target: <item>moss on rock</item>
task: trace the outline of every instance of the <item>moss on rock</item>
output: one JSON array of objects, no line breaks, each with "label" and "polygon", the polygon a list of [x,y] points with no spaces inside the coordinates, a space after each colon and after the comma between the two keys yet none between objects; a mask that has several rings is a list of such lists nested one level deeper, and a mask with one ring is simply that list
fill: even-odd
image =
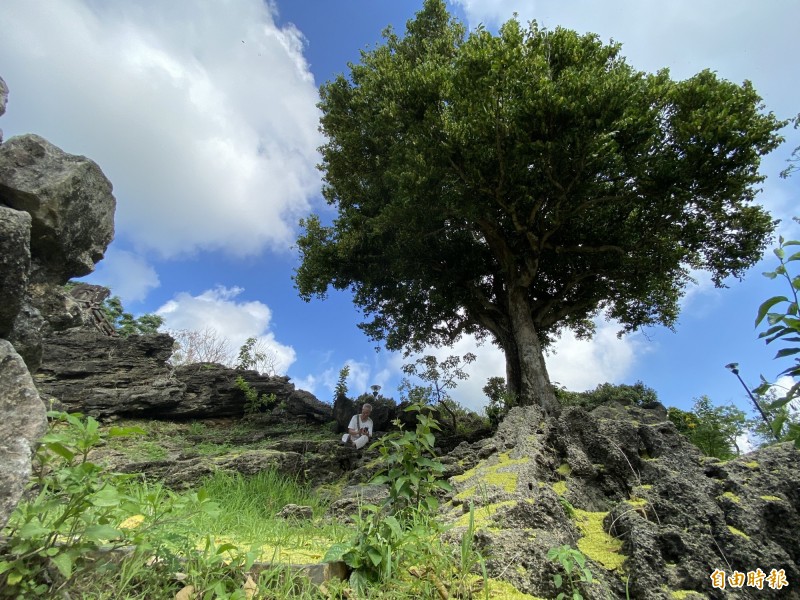
[{"label": "moss on rock", "polygon": [[609,570],[619,570],[627,557],[621,553],[623,543],[604,531],[603,521],[608,512],[591,512],[574,509],[576,523],[583,536],[578,542],[578,549],[586,556]]}]

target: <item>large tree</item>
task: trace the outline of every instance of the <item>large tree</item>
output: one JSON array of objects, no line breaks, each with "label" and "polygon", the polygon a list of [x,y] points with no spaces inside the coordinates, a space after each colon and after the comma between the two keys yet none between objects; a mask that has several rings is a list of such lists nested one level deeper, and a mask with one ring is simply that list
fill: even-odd
[{"label": "large tree", "polygon": [[760,156],[778,146],[781,122],[767,113],[749,82],[736,86],[706,70],[685,81],[673,81],[666,70],[651,75],[634,70],[621,56],[619,45],[560,28],[550,31],[509,21],[494,35],[482,28],[469,33],[449,16],[442,0],[427,0],[402,37],[387,29],[384,44],[361,54],[361,62],[321,87],[321,125],[328,141],[321,149],[325,199],[339,211],[329,227],[314,216],[304,221],[298,244],[303,259],[294,277],[302,298],[324,297],[329,287],[354,290],[354,301],[367,317],[361,328],[393,349],[417,350],[428,344],[449,344],[464,333],[487,335],[506,352],[508,385],[526,403],[540,402],[550,412],[558,410],[541,352],[564,326],[590,336],[593,318],[603,311],[629,331],[650,324],[674,325],[680,299],[694,269],[709,270],[717,286],[728,276],[739,276],[760,257],[774,225],[764,209],[754,204]]}]

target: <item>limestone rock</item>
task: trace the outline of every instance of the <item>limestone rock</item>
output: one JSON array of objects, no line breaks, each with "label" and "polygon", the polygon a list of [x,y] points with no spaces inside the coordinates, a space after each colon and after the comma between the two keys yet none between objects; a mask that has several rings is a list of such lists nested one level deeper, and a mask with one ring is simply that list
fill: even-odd
[{"label": "limestone rock", "polygon": [[31,217],[27,213],[0,206],[0,338],[7,337],[20,310],[27,288],[31,266],[30,245]]},{"label": "limestone rock", "polygon": [[12,138],[0,145],[0,204],[30,213],[32,217],[31,253],[34,265],[33,280],[64,284],[69,278],[90,274],[112,240],[114,231],[113,220],[116,202],[112,194],[112,186],[95,162],[84,157],[68,154],[39,136],[29,134]]},{"label": "limestone rock", "polygon": [[85,318],[81,306],[64,286],[42,283],[30,285],[28,292],[31,305],[37,309],[46,323],[44,332],[49,333],[79,327],[91,328],[91,324]]},{"label": "limestone rock", "polygon": [[4,525],[20,498],[31,471],[31,459],[34,447],[38,439],[46,432],[46,416],[45,409],[25,364],[8,341],[0,339],[0,530]]},{"label": "limestone rock", "polygon": [[47,324],[38,309],[34,306],[28,293],[23,297],[21,307],[17,314],[11,331],[7,337],[23,360],[31,373],[35,373],[41,364],[42,356],[42,336]]},{"label": "limestone rock", "polygon": [[214,363],[198,363],[171,368],[166,362],[172,353],[174,340],[167,334],[162,334],[114,338],[105,336],[94,330],[77,328],[52,333],[46,337],[42,364],[36,376],[36,383],[44,397],[55,399],[65,410],[80,412],[99,418],[134,417],[161,419],[176,419],[242,416],[245,410],[245,395],[235,384],[237,377],[242,376],[258,394],[274,394],[278,403],[287,415],[320,424],[331,421],[331,407],[321,402],[308,392],[296,389],[287,377],[272,377],[260,375],[254,371],[239,371]]},{"label": "limestone rock", "polygon": [[45,399],[55,399],[59,407],[69,412],[79,412],[101,418],[115,415],[140,416],[160,410],[166,411],[173,410],[182,401],[185,385],[173,376],[165,362],[172,352],[173,339],[166,334],[161,334],[112,338],[91,330],[71,329],[61,332],[56,332],[45,338],[43,362],[35,378],[36,384]]},{"label": "limestone rock", "polygon": [[281,518],[288,519],[309,520],[313,518],[313,511],[312,507],[299,505],[290,503],[286,505],[278,512],[276,516]]},{"label": "limestone rock", "polygon": [[282,383],[284,390],[288,390],[286,405],[286,410],[290,415],[299,416],[311,421],[315,421],[322,424],[329,422],[332,416],[331,406],[322,402],[309,392],[304,390],[297,390],[293,384],[291,384],[288,377],[279,377]]},{"label": "limestone rock", "polygon": [[704,457],[667,421],[661,406],[645,408],[606,404],[589,413],[579,407],[566,407],[556,421],[547,421],[537,406],[512,409],[492,439],[473,445],[460,445],[446,461],[455,493],[442,510],[441,518],[456,525],[450,534],[455,542],[468,523],[470,505],[474,506],[477,548],[491,557],[487,564],[489,575],[505,578],[521,591],[540,597],[554,597],[558,592],[551,581],[561,568],[547,557],[548,549],[566,544],[579,549],[585,555],[596,584],[582,587],[583,598],[672,599],[674,592],[694,593],[713,599],[748,597],[745,591],[712,589],[710,575],[718,568],[726,572],[783,569],[789,582],[800,580],[800,540],[796,534],[800,527],[800,453],[790,443],[765,448],[726,463]]},{"label": "limestone rock", "polygon": [[342,491],[340,498],[331,504],[328,511],[332,517],[344,523],[352,523],[355,517],[359,514],[360,506],[367,504],[381,505],[389,496],[388,486],[384,484],[360,484],[346,487]]}]

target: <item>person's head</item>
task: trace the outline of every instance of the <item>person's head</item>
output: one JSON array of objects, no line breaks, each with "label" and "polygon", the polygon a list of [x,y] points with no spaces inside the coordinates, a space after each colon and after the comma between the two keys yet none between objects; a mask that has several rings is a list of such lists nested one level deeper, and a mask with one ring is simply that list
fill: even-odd
[{"label": "person's head", "polygon": [[362,407],[361,416],[364,418],[368,418],[370,415],[372,411],[372,405],[368,403],[365,403]]}]

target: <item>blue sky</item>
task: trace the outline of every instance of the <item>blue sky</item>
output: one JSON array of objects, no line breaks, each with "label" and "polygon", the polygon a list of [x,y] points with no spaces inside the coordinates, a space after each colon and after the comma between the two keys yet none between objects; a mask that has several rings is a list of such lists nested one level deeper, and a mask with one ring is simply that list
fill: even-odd
[{"label": "blue sky", "polygon": [[[318,87],[359,59],[359,50],[378,44],[387,24],[401,32],[422,2],[375,0],[187,1],[5,0],[0,5],[0,73],[11,90],[6,114],[0,121],[6,139],[27,132],[37,133],[71,153],[92,157],[112,181],[117,202],[116,237],[90,281],[110,286],[133,313],[159,312],[170,329],[215,328],[237,348],[248,336],[258,336],[273,350],[278,369],[323,400],[329,400],[340,367],[351,365],[350,392],[360,393],[376,382],[395,398],[403,357],[380,350],[355,327],[360,318],[347,293],[332,293],[326,301],[301,302],[290,279],[298,257],[293,245],[299,219],[313,212],[333,216],[321,199],[317,148],[321,143],[316,104]],[[769,109],[783,119],[800,112],[800,69],[794,52],[800,4],[793,0],[756,3],[751,0],[673,0],[668,3],[637,0],[516,0],[457,0],[449,9],[471,29],[482,23],[492,30],[517,12],[522,21],[533,19],[550,28],[561,26],[621,42],[629,63],[646,72],[669,66],[674,78],[686,78],[706,67],[735,82],[751,79]],[[591,389],[601,382],[632,383],[639,379],[656,390],[663,403],[688,409],[694,398],[707,393],[715,403],[747,404],[743,389],[723,365],[739,361],[744,378],[755,385],[761,372],[770,379],[784,367],[770,360],[775,351],[759,341],[753,323],[759,302],[785,290],[760,274],[776,265],[770,253],[742,282],[732,281],[728,289],[714,289],[703,275],[686,296],[676,332],[655,327],[618,340],[614,323],[600,322],[593,342],[579,342],[566,335],[547,358],[551,379],[573,390]],[[800,176],[785,181],[776,177],[800,137],[787,128],[787,143],[764,161],[761,169],[768,177],[758,198],[782,224],[781,234],[800,239],[800,232],[790,221],[796,211]],[[431,351],[440,356],[471,351],[479,355],[468,380],[453,394],[462,404],[478,409],[485,401],[481,389],[488,376],[504,375],[503,356],[490,344],[478,347],[467,338],[453,348]]]}]

